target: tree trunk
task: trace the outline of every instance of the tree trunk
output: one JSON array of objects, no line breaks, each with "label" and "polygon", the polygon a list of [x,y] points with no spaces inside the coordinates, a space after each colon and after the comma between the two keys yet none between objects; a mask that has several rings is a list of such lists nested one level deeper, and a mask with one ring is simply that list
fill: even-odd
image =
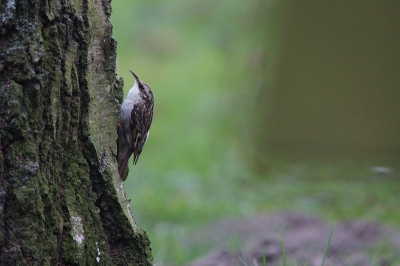
[{"label": "tree trunk", "polygon": [[144,231],[137,227],[130,212],[129,202],[126,198],[117,169],[116,155],[117,125],[122,94],[123,81],[116,79],[116,43],[112,36],[112,26],[109,19],[111,10],[110,1],[64,0],[1,0],[0,13],[0,223],[0,265],[152,265],[150,243]]}]

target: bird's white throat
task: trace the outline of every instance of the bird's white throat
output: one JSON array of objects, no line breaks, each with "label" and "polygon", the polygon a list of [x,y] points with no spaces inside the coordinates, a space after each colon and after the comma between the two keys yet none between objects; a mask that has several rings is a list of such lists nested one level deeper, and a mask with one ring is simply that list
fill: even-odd
[{"label": "bird's white throat", "polygon": [[141,99],[140,94],[138,83],[135,80],[134,86],[130,89],[126,98],[126,100],[129,100],[135,102],[140,100]]}]

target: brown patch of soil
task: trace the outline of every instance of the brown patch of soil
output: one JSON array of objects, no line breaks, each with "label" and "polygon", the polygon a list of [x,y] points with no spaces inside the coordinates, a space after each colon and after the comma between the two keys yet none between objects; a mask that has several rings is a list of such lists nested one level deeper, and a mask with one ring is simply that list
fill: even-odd
[{"label": "brown patch of soil", "polygon": [[[282,238],[284,242],[288,265],[295,265],[320,266],[327,245],[331,227],[330,223],[311,215],[296,213],[285,213],[274,215],[266,215],[240,220],[222,220],[200,234],[192,240],[215,247],[210,253],[189,264],[193,266],[241,266],[245,265],[241,258],[246,260],[248,265],[255,265],[254,260],[258,265],[262,265],[262,255],[264,250],[268,266],[282,265]],[[325,266],[343,266],[352,265],[357,266],[388,265],[400,265],[400,231],[371,222],[359,221],[335,222],[330,249],[325,260]],[[229,248],[235,240],[240,243],[243,251],[230,251]]]}]

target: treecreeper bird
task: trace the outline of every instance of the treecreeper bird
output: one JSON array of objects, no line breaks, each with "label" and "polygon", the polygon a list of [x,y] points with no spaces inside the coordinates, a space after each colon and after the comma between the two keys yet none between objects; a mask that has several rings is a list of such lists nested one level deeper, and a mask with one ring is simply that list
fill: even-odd
[{"label": "treecreeper bird", "polygon": [[133,76],[134,76],[135,80],[134,86],[130,89],[126,98],[121,105],[121,109],[120,120],[118,126],[118,169],[121,179],[125,181],[129,172],[128,161],[133,153],[133,163],[136,164],[147,140],[149,135],[149,130],[152,122],[153,114],[154,100],[152,92],[149,86],[140,80],[136,74],[130,71]]}]

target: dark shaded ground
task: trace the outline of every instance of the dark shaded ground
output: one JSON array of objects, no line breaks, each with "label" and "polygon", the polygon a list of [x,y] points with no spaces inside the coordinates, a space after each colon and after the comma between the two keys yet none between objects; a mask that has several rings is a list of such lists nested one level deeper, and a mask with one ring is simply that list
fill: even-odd
[{"label": "dark shaded ground", "polygon": [[[264,249],[268,266],[282,265],[282,237],[283,237],[288,265],[302,265],[306,262],[308,266],[320,265],[327,245],[331,227],[330,223],[310,215],[295,213],[283,213],[283,214],[259,216],[241,220],[222,220],[197,236],[194,240],[216,247],[208,254],[189,264],[193,266],[244,266],[240,258],[244,255],[248,265],[262,265],[262,249]],[[330,249],[324,265],[333,266],[351,265],[356,266],[389,265],[400,265],[400,231],[371,222],[357,221],[335,223]],[[235,240],[241,245],[243,252],[229,250]]]}]

